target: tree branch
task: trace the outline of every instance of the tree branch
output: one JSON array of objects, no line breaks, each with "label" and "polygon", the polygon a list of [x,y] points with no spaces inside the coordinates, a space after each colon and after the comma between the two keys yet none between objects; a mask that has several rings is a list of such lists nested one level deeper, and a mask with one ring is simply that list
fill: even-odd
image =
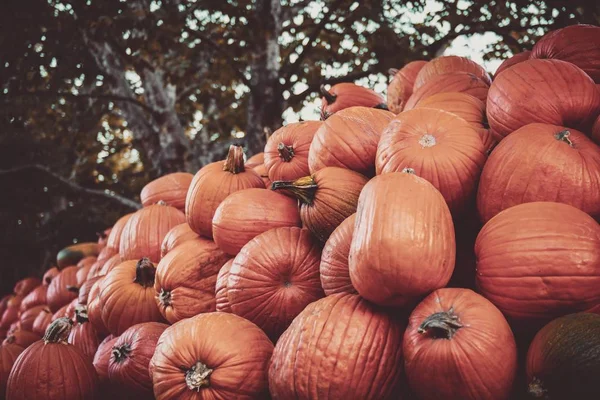
[{"label": "tree branch", "polygon": [[112,201],[133,209],[140,209],[142,205],[132,200],[114,193],[108,193],[104,190],[92,189],[80,186],[79,184],[59,175],[48,168],[39,164],[30,164],[4,170],[0,170],[0,176],[13,174],[29,170],[35,170],[43,172],[58,181],[69,187],[71,190],[84,193],[95,196],[103,197]]}]

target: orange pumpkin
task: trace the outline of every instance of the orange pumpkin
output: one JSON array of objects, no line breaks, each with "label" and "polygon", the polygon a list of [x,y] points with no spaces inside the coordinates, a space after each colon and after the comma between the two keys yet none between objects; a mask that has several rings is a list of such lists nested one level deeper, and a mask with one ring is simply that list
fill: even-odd
[{"label": "orange pumpkin", "polygon": [[470,124],[475,128],[484,128],[483,123],[486,117],[485,112],[485,103],[471,95],[459,92],[441,92],[433,95],[423,100],[416,105],[414,109],[427,108],[431,108],[452,113],[460,117]]},{"label": "orange pumpkin", "polygon": [[106,385],[108,382],[108,364],[110,359],[112,355],[112,349],[118,338],[112,335],[109,335],[100,343],[94,357],[93,361],[93,365],[95,369],[101,384]]},{"label": "orange pumpkin", "polygon": [[252,156],[246,160],[245,165],[246,168],[254,168],[259,165],[264,163],[264,157],[265,155],[263,151]]},{"label": "orange pumpkin", "polygon": [[26,331],[32,331],[33,325],[35,319],[38,315],[46,306],[44,305],[38,305],[30,308],[20,313],[19,319],[20,323],[19,324],[22,329]]},{"label": "orange pumpkin", "polygon": [[198,171],[194,177],[187,195],[185,213],[188,223],[192,230],[207,238],[213,238],[212,221],[217,208],[225,198],[234,192],[249,188],[265,188],[262,178],[254,170],[245,168],[243,147],[233,145],[229,147],[228,159],[207,165]]},{"label": "orange pumpkin", "polygon": [[202,313],[215,311],[215,288],[218,272],[229,258],[214,242],[203,239],[195,239],[183,243],[168,253],[157,266],[154,287],[158,307],[164,318],[171,323]]},{"label": "orange pumpkin", "polygon": [[387,103],[390,111],[397,114],[403,111],[404,106],[411,95],[413,91],[414,82],[419,72],[427,63],[427,61],[419,60],[410,62],[401,69],[390,69],[388,74],[393,78],[387,88]]},{"label": "orange pumpkin", "polygon": [[401,171],[406,168],[412,168],[416,175],[430,182],[444,197],[453,215],[460,215],[475,197],[478,179],[486,159],[483,144],[477,131],[467,122],[454,114],[440,110],[423,108],[406,111],[397,116],[383,133],[378,148],[376,162],[377,174],[382,174]]},{"label": "orange pumpkin", "polygon": [[99,272],[98,276],[102,276],[106,275],[121,263],[123,260],[120,254],[116,254],[106,261]]},{"label": "orange pumpkin", "polygon": [[[592,128],[592,134],[591,136],[595,143],[600,145],[600,114],[599,114]],[[599,93],[600,91],[600,85],[599,87]]]},{"label": "orange pumpkin", "polygon": [[88,268],[88,269],[97,261],[97,257],[95,256],[89,256],[84,258],[83,258],[76,264],[78,268]]},{"label": "orange pumpkin", "polygon": [[358,204],[355,227],[349,254],[349,267],[352,284],[361,296],[377,304],[395,306],[407,306],[415,302],[418,298],[446,285],[451,277],[454,268],[456,248],[452,218],[443,197],[437,189],[424,179],[411,173],[395,172],[374,177],[362,190]]},{"label": "orange pumpkin", "polygon": [[23,299],[20,305],[20,311],[23,312],[33,307],[41,305],[45,305],[47,302],[47,294],[48,286],[44,285],[39,285],[26,296]]},{"label": "orange pumpkin", "polygon": [[268,176],[266,168],[264,162],[264,152],[256,154],[248,159],[245,164],[245,168],[249,169],[253,169],[262,179],[265,185],[265,188],[270,188],[271,182]]},{"label": "orange pumpkin", "polygon": [[55,312],[62,307],[70,303],[72,300],[77,298],[79,289],[77,281],[77,274],[78,268],[75,266],[70,266],[63,269],[51,282],[47,291],[47,302],[51,310]]},{"label": "orange pumpkin", "polygon": [[321,104],[321,119],[324,120],[333,114],[343,109],[355,106],[373,107],[387,109],[384,98],[373,90],[359,86],[353,83],[339,83],[332,86],[329,90],[325,89],[324,85],[321,85],[320,90],[322,95]]},{"label": "orange pumpkin", "polygon": [[143,187],[140,195],[140,199],[144,207],[156,204],[161,201],[182,211],[184,210],[186,197],[189,187],[193,178],[193,174],[182,172],[175,172],[160,177],[150,182]]},{"label": "orange pumpkin", "polygon": [[75,323],[68,337],[68,343],[73,345],[79,349],[85,355],[92,361],[100,343],[99,336],[92,324],[89,321],[87,313],[87,307],[79,305],[75,310]]},{"label": "orange pumpkin", "polygon": [[42,283],[39,278],[32,277],[28,277],[17,282],[14,287],[14,293],[19,296],[25,296]]},{"label": "orange pumpkin", "polygon": [[78,297],[78,303],[82,305],[87,305],[89,296],[93,285],[102,277],[100,276],[96,276],[96,277],[88,279],[81,287],[79,290]]},{"label": "orange pumpkin", "polygon": [[51,282],[60,272],[57,267],[51,267],[45,272],[42,280],[42,284],[48,286]]},{"label": "orange pumpkin", "polygon": [[179,245],[186,241],[201,238],[198,234],[191,229],[187,223],[183,223],[176,226],[171,229],[167,234],[163,240],[161,247],[161,259],[170,251]]},{"label": "orange pumpkin", "polygon": [[109,233],[110,234],[112,227],[104,230],[105,231],[97,232],[96,235],[98,236],[98,240],[97,245],[98,243],[98,249],[102,250],[106,246],[108,238]]},{"label": "orange pumpkin", "polygon": [[300,226],[301,222],[296,201],[279,193],[263,189],[246,189],[232,194],[223,201],[216,211],[213,220],[213,235],[215,243],[227,254],[236,255],[243,246],[259,234],[273,228],[288,226]]},{"label": "orange pumpkin", "polygon": [[24,348],[16,344],[6,344],[1,346],[0,347],[0,396],[3,400],[5,398],[6,386],[11,369],[19,355],[23,352]]},{"label": "orange pumpkin", "polygon": [[[351,107],[338,112],[323,122],[320,128],[316,133],[312,142],[308,156],[308,165],[310,169],[310,173],[314,173],[326,167],[337,167],[346,168],[368,176],[374,176],[374,161],[378,143],[382,132],[392,119],[394,114],[388,111],[358,107]],[[308,170],[305,174],[292,178],[271,179],[274,180],[293,180],[308,175]]]},{"label": "orange pumpkin", "polygon": [[474,74],[466,72],[454,72],[442,75],[438,75],[433,77],[422,86],[415,90],[407,102],[404,111],[412,109],[421,101],[435,94],[445,92],[462,92],[473,96],[485,103],[488,94],[489,86],[487,82]]},{"label": "orange pumpkin", "polygon": [[470,73],[479,78],[489,86],[491,83],[491,78],[484,68],[470,59],[464,57],[449,55],[451,56],[443,56],[435,58],[425,65],[419,72],[414,83],[413,91],[415,91],[433,79],[446,74],[458,72],[463,72]]},{"label": "orange pumpkin", "polygon": [[339,293],[344,293],[357,294],[356,290],[353,286],[349,274],[348,257],[354,229],[356,214],[352,214],[341,223],[333,232],[325,244],[323,250],[320,265],[320,280],[325,293],[327,296]]},{"label": "orange pumpkin", "polygon": [[32,332],[42,337],[45,332],[52,319],[53,314],[47,306],[46,306],[40,310],[33,323],[32,328]]},{"label": "orange pumpkin", "polygon": [[88,318],[89,322],[93,325],[97,333],[101,336],[108,335],[109,331],[104,322],[102,318],[103,304],[101,301],[99,296],[102,283],[105,277],[101,277],[93,284],[88,297],[88,302],[87,306]]},{"label": "orange pumpkin", "polygon": [[38,334],[26,330],[20,327],[16,327],[8,331],[6,339],[3,341],[2,345],[15,344],[20,346],[26,348],[37,341],[41,338]]},{"label": "orange pumpkin", "polygon": [[218,273],[215,290],[216,311],[219,311],[231,313],[232,312],[228,297],[227,283],[230,269],[233,263],[234,259],[231,259],[225,263]]},{"label": "orange pumpkin", "polygon": [[101,252],[98,257],[98,260],[101,264],[107,260],[115,254],[119,252],[120,246],[121,236],[126,225],[128,221],[133,215],[135,213],[130,213],[123,216],[114,224],[110,233],[108,237],[106,247]]},{"label": "orange pumpkin", "polygon": [[502,62],[498,68],[495,73],[496,78],[500,73],[517,64],[521,62],[525,61],[529,59],[532,51],[522,51],[524,52],[517,53]]},{"label": "orange pumpkin", "polygon": [[69,303],[60,308],[60,309],[53,314],[51,320],[52,322],[60,318],[68,318],[67,313],[67,309],[69,308],[70,304],[71,303]]}]

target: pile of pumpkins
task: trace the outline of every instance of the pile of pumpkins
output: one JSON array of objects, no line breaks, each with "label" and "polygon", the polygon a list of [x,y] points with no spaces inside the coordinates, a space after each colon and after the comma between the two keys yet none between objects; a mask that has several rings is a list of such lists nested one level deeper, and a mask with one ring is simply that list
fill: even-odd
[{"label": "pile of pumpkins", "polygon": [[394,72],[385,99],[373,91],[346,82],[322,91],[322,120],[291,123],[272,133],[263,152],[247,159],[241,146],[231,146],[226,160],[205,166],[194,175],[174,172],[149,183],[141,193],[143,208],[118,220],[97,242],[66,247],[42,279],[24,278],[1,303],[0,390],[9,400],[26,399],[401,399],[501,400],[518,398],[599,399],[600,391],[600,291],[600,27],[576,25],[548,33],[532,49],[504,61],[493,80],[482,67],[469,59],[453,56],[413,62]]}]

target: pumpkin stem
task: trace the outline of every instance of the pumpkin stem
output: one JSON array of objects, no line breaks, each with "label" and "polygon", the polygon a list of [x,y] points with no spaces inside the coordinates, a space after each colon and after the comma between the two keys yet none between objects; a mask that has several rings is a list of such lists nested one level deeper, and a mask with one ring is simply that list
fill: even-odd
[{"label": "pumpkin stem", "polygon": [[547,389],[545,389],[540,379],[534,377],[532,381],[528,386],[528,392],[531,397],[536,398],[545,398],[547,394]]},{"label": "pumpkin stem", "polygon": [[75,307],[75,316],[76,322],[80,323],[81,324],[88,322],[88,313],[87,306],[83,305],[79,305]]},{"label": "pumpkin stem", "polygon": [[570,139],[569,137],[570,135],[570,131],[566,130],[562,130],[564,131],[559,132],[553,136],[558,140],[566,143],[571,147],[573,147],[573,143]]},{"label": "pumpkin stem", "polygon": [[6,337],[5,342],[9,344],[13,344],[14,343],[16,339],[14,335],[14,333],[11,333]]},{"label": "pumpkin stem", "polygon": [[423,148],[427,148],[432,147],[436,145],[436,139],[433,135],[427,134],[425,134],[420,138],[419,143]]},{"label": "pumpkin stem", "polygon": [[285,162],[290,162],[294,156],[295,155],[294,150],[292,146],[287,146],[283,143],[279,143],[278,145],[278,149],[279,155]]},{"label": "pumpkin stem", "polygon": [[70,319],[66,317],[62,317],[57,319],[50,324],[46,330],[43,339],[45,344],[52,343],[60,343],[67,344],[67,339],[72,328],[73,323]]},{"label": "pumpkin stem", "polygon": [[379,109],[389,111],[388,105],[385,103],[381,103],[376,105],[372,108]]},{"label": "pumpkin stem", "polygon": [[223,170],[229,172],[233,174],[237,174],[245,171],[244,162],[244,152],[242,146],[234,145],[230,145],[227,157],[224,163]]},{"label": "pumpkin stem", "polygon": [[71,292],[75,293],[79,293],[79,288],[75,286],[71,285],[66,285],[66,289]]},{"label": "pumpkin stem", "polygon": [[336,101],[337,97],[337,95],[335,95],[330,92],[326,89],[324,84],[320,85],[320,93],[321,93],[324,98],[325,96],[326,101],[330,104]]},{"label": "pumpkin stem", "polygon": [[416,175],[416,173],[414,169],[409,167],[404,168],[401,172],[404,173]]},{"label": "pumpkin stem", "polygon": [[164,206],[168,205],[164,200],[160,200],[158,201],[154,204]]},{"label": "pumpkin stem", "polygon": [[388,70],[388,75],[393,78],[398,72],[399,70],[396,68],[391,68],[389,69]]},{"label": "pumpkin stem", "polygon": [[145,287],[153,287],[155,278],[155,268],[152,262],[147,258],[145,257],[138,261],[136,268],[136,277],[134,282],[139,284]]},{"label": "pumpkin stem", "polygon": [[171,305],[171,293],[170,291],[166,291],[162,288],[158,296],[160,305],[164,306],[162,307],[167,307]]},{"label": "pumpkin stem", "polygon": [[459,329],[463,327],[459,320],[458,316],[454,314],[452,306],[447,312],[442,311],[442,312],[435,313],[426,318],[418,328],[418,333],[423,334],[431,331],[434,338],[437,339],[442,338],[447,339],[451,339]]},{"label": "pumpkin stem", "polygon": [[276,181],[272,183],[271,188],[272,190],[276,190],[283,189],[288,190],[296,197],[302,202],[309,205],[313,203],[316,191],[318,187],[314,179],[310,176],[306,176],[298,179],[294,181]]},{"label": "pumpkin stem", "polygon": [[112,349],[112,355],[116,363],[117,362],[121,362],[127,358],[128,358],[132,350],[129,344],[124,344],[121,346],[114,346]]},{"label": "pumpkin stem", "polygon": [[190,390],[194,390],[199,392],[201,388],[210,386],[210,382],[209,378],[213,370],[209,368],[204,364],[199,361],[185,372],[185,380],[187,385]]}]

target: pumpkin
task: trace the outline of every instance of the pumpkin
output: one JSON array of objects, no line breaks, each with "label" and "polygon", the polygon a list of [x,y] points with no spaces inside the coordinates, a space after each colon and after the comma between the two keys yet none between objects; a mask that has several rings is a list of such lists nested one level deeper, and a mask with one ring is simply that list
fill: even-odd
[{"label": "pumpkin", "polygon": [[5,400],[6,387],[9,375],[12,368],[15,362],[19,355],[23,352],[24,348],[16,344],[5,344],[0,347],[0,398]]},{"label": "pumpkin", "polygon": [[10,294],[6,294],[8,295],[3,296],[0,301],[0,316],[3,314],[8,306],[8,303],[12,295]]},{"label": "pumpkin", "polygon": [[109,361],[112,355],[112,349],[118,338],[112,335],[109,335],[100,343],[94,357],[93,361],[93,365],[96,371],[98,377],[101,384],[106,384],[108,381],[108,369]]},{"label": "pumpkin", "polygon": [[459,92],[441,92],[433,95],[421,101],[414,108],[418,109],[423,108],[431,108],[449,112],[459,116],[475,128],[483,128],[484,121],[486,117],[485,110],[485,103],[471,95]]},{"label": "pumpkin", "polygon": [[83,258],[76,264],[78,268],[88,268],[88,269],[97,261],[97,257],[95,256],[89,256],[84,258]]},{"label": "pumpkin", "polygon": [[149,364],[160,336],[164,332],[168,325],[156,322],[147,322],[132,326],[125,331],[116,341],[113,346],[111,356],[108,363],[108,377],[111,382],[127,392],[129,398],[146,398],[153,399],[152,380],[148,371]]},{"label": "pumpkin", "polygon": [[[311,145],[308,157],[308,162],[310,173],[314,173],[326,167],[337,167],[346,168],[360,173],[366,176],[373,176],[376,149],[382,132],[394,116],[392,112],[362,107],[351,107],[337,113],[324,121],[316,133]],[[308,175],[308,170],[305,174],[289,179],[274,179],[277,180],[293,180]]]},{"label": "pumpkin", "polygon": [[301,400],[316,399],[389,399],[398,388],[403,371],[402,364],[402,338],[404,327],[394,318],[377,307],[363,300],[359,296],[347,294],[335,294],[312,303],[303,310],[277,342],[269,368],[269,387],[273,399],[296,399]]},{"label": "pumpkin", "polygon": [[219,311],[231,313],[232,312],[228,297],[227,291],[227,285],[229,274],[230,269],[233,263],[234,259],[231,259],[223,265],[218,274],[216,284],[215,291],[216,311]]},{"label": "pumpkin", "polygon": [[413,91],[415,91],[433,79],[446,74],[458,72],[463,72],[470,73],[479,78],[489,86],[491,83],[491,79],[489,75],[482,66],[467,58],[458,56],[451,55],[449,56],[443,56],[435,58],[422,67],[415,79],[414,84]]},{"label": "pumpkin", "polygon": [[95,329],[100,336],[104,336],[110,334],[102,318],[102,304],[99,297],[102,282],[105,277],[103,276],[98,279],[92,286],[89,293],[88,297],[87,310],[88,318],[89,322],[93,325]]},{"label": "pumpkin", "polygon": [[430,182],[440,191],[453,214],[461,214],[475,196],[478,180],[486,158],[482,142],[476,130],[464,120],[452,113],[433,109],[415,109],[404,112],[396,117],[384,131],[378,146],[376,165],[377,174],[399,172],[406,168],[412,168],[418,176]]},{"label": "pumpkin", "polygon": [[581,132],[564,127],[547,124],[536,123],[527,125],[514,132],[502,141],[491,155],[483,170],[478,192],[477,205],[482,221],[486,222],[503,210],[522,203],[538,201],[551,201],[569,204],[582,210],[596,218],[600,218],[600,148]]},{"label": "pumpkin", "polygon": [[188,400],[201,398],[228,399],[260,399],[268,397],[267,369],[273,350],[273,345],[264,332],[252,323],[234,314],[216,312],[203,314],[179,321],[166,329],[158,341],[149,369],[153,384],[154,394],[157,400],[166,400],[175,399]]},{"label": "pumpkin", "polygon": [[597,380],[600,373],[600,355],[598,351],[600,347],[600,315],[588,313],[576,313],[557,318],[546,325],[537,333],[528,350],[526,364],[526,371],[528,382],[528,392],[532,398],[545,398],[561,400],[574,399],[590,400],[600,398],[600,389],[597,384]]},{"label": "pumpkin", "polygon": [[198,171],[194,177],[187,195],[185,213],[187,221],[192,230],[207,238],[213,238],[212,221],[217,208],[226,197],[237,191],[249,188],[265,188],[264,183],[261,177],[253,170],[244,168],[244,152],[241,146],[232,145],[229,149],[227,159],[207,165]]},{"label": "pumpkin", "polygon": [[517,349],[513,334],[503,315],[493,304],[483,297],[468,289],[456,288],[446,288],[437,290],[425,298],[411,313],[403,341],[404,366],[409,385],[419,399],[478,400],[501,400],[510,398],[517,367]]},{"label": "pumpkin", "polygon": [[43,277],[42,279],[43,285],[49,286],[52,281],[60,272],[57,267],[51,267],[45,272]]},{"label": "pumpkin", "polygon": [[45,305],[47,301],[47,294],[48,286],[44,285],[39,285],[23,298],[20,307],[20,311],[23,312],[33,307],[41,305]]},{"label": "pumpkin", "polygon": [[517,53],[510,57],[511,58],[506,59],[500,64],[495,73],[496,78],[500,73],[513,66],[521,62],[525,61],[529,59],[532,51],[522,51],[524,52]]},{"label": "pumpkin", "polygon": [[265,188],[269,188],[271,186],[271,182],[268,177],[267,171],[264,162],[264,152],[256,154],[248,159],[245,164],[245,168],[252,169],[261,177],[265,185]]},{"label": "pumpkin", "polygon": [[592,134],[591,136],[595,143],[600,144],[600,114],[599,114],[592,128]]},{"label": "pumpkin", "polygon": [[163,240],[161,247],[161,259],[170,251],[179,245],[186,241],[201,238],[198,234],[191,229],[187,223],[183,223],[176,226],[171,229],[167,234]]},{"label": "pumpkin", "polygon": [[99,298],[102,310],[102,319],[109,332],[115,335],[120,335],[128,328],[136,324],[144,322],[162,322],[163,318],[156,303],[154,288],[156,267],[148,258],[143,258],[138,261],[132,260],[123,262],[101,280]]},{"label": "pumpkin", "polygon": [[86,280],[88,280],[100,276],[100,271],[103,266],[103,264],[101,264],[97,261],[90,267]]},{"label": "pumpkin", "polygon": [[24,298],[24,296],[15,294],[10,297],[7,303],[7,308],[15,307],[15,308],[19,309],[22,302]]},{"label": "pumpkin", "polygon": [[91,268],[91,266],[86,266],[82,267],[78,267],[78,270],[76,274],[77,286],[77,287],[81,287],[83,284],[87,279],[88,274]]},{"label": "pumpkin", "polygon": [[8,331],[6,339],[3,341],[2,345],[13,344],[26,348],[37,341],[42,337],[37,334],[17,327],[17,328]]},{"label": "pumpkin", "polygon": [[15,362],[8,379],[7,386],[7,400],[28,400],[32,399],[41,400],[88,400],[97,398],[96,390],[98,383],[95,371],[90,360],[75,347],[66,343],[72,322],[66,318],[62,318],[53,322],[48,328],[43,339],[36,342],[22,352]]},{"label": "pumpkin", "polygon": [[556,59],[568,62],[577,66],[590,76],[596,83],[600,83],[600,27],[592,25],[586,25],[580,24],[566,27],[546,33],[534,46],[531,53],[531,59]]},{"label": "pumpkin", "polygon": [[255,188],[235,192],[225,199],[216,210],[213,220],[213,235],[215,243],[226,253],[235,256],[241,248],[253,238],[269,229],[287,226],[300,226],[301,222],[296,200],[276,192],[269,190]]},{"label": "pumpkin", "polygon": [[160,259],[162,241],[168,232],[174,227],[185,222],[185,216],[182,212],[175,208],[159,202],[159,203],[145,207],[135,213],[128,221],[123,230],[121,238],[119,254],[122,260],[136,260],[142,258],[147,258],[153,262],[157,263]]},{"label": "pumpkin", "polygon": [[51,322],[52,322],[60,318],[67,318],[72,319],[68,317],[67,309],[70,307],[71,303],[68,304],[62,307],[52,315]]},{"label": "pumpkin", "polygon": [[106,246],[108,239],[108,235],[110,234],[112,227],[108,228],[101,232],[97,232],[98,240],[97,245],[98,243],[98,247],[101,251]]},{"label": "pumpkin", "polygon": [[357,294],[356,290],[353,286],[349,274],[348,257],[354,229],[356,214],[352,214],[341,223],[334,231],[324,245],[320,265],[320,277],[322,288],[327,296],[339,293],[344,293]]},{"label": "pumpkin", "polygon": [[414,91],[404,107],[404,111],[412,109],[421,101],[435,94],[445,92],[460,92],[472,95],[485,103],[488,93],[489,85],[486,81],[471,73],[465,72],[454,72],[442,75],[438,75],[433,77],[426,83]]},{"label": "pumpkin", "polygon": [[79,290],[78,297],[78,303],[81,305],[87,305],[90,292],[93,285],[96,282],[102,277],[98,276],[97,277],[91,278],[85,281]]},{"label": "pumpkin", "polygon": [[162,201],[168,205],[183,211],[185,208],[185,201],[188,190],[193,178],[192,174],[184,172],[175,172],[160,177],[150,182],[144,186],[141,192],[140,197],[143,206],[146,207]]},{"label": "pumpkin", "polygon": [[100,343],[99,336],[93,326],[89,321],[87,313],[87,307],[84,305],[80,305],[75,308],[75,323],[68,337],[68,343],[73,345],[79,349],[82,353],[90,358],[92,361]]},{"label": "pumpkin", "polygon": [[20,326],[22,330],[28,331],[32,331],[34,322],[39,313],[44,309],[45,309],[45,305],[38,305],[30,308],[20,313],[19,322],[20,320]]},{"label": "pumpkin", "polygon": [[157,266],[154,289],[159,311],[168,322],[174,323],[182,319],[191,317],[200,313],[215,311],[215,286],[219,270],[229,258],[214,242],[203,239],[197,239],[182,243],[166,255]]},{"label": "pumpkin", "polygon": [[309,152],[313,138],[321,126],[323,122],[313,121],[306,121],[302,122],[290,123],[274,132],[265,145],[264,158],[264,162],[268,176],[271,181],[284,180],[293,180],[309,174],[309,168],[308,164]]},{"label": "pumpkin", "polygon": [[98,256],[100,250],[97,243],[93,242],[85,242],[72,245],[62,249],[57,256],[57,265],[59,269],[61,269],[71,265],[76,265],[80,260],[89,256]]},{"label": "pumpkin", "polygon": [[296,227],[283,227],[270,230],[256,237],[246,244],[235,258],[230,270],[227,282],[227,295],[232,312],[256,324],[274,341],[282,334],[296,316],[309,304],[324,296],[319,277],[320,247],[307,230]]},{"label": "pumpkin", "polygon": [[338,225],[349,216],[355,212],[359,195],[363,187],[368,180],[365,176],[353,171],[336,167],[326,167],[309,176],[301,178],[293,182],[285,181],[273,182],[273,190],[284,189],[300,200],[300,217],[304,226],[310,230],[320,241],[325,242]]},{"label": "pumpkin", "polygon": [[19,296],[25,296],[42,283],[38,278],[32,277],[28,277],[17,282],[14,287],[14,293]]},{"label": "pumpkin", "polygon": [[446,285],[452,274],[455,262],[455,243],[454,228],[451,215],[442,195],[426,180],[408,172],[394,172],[375,177],[364,187],[359,199],[354,232],[349,253],[349,265],[350,277],[353,285],[361,296],[377,304],[395,306],[405,306],[413,304],[418,298]]},{"label": "pumpkin", "polygon": [[46,306],[39,311],[33,323],[32,328],[32,332],[40,336],[43,336],[49,324],[51,323],[53,314],[49,308]]},{"label": "pumpkin", "polygon": [[47,294],[47,303],[51,310],[55,312],[56,311],[78,297],[78,291],[77,274],[78,268],[75,266],[70,266],[65,268],[53,279],[48,287]]},{"label": "pumpkin", "polygon": [[106,275],[119,265],[120,265],[123,260],[120,254],[116,254],[113,256],[105,262],[100,270],[98,276],[102,276]]},{"label": "pumpkin", "polygon": [[479,291],[492,302],[506,315],[517,322],[525,322],[531,326],[545,323],[554,318],[568,313],[588,310],[600,304],[600,225],[586,213],[572,206],[560,203],[542,202],[532,202],[514,206],[499,213],[484,225],[477,238],[475,245],[477,261],[477,283]]},{"label": "pumpkin", "polygon": [[427,61],[419,60],[407,63],[401,70],[391,69],[388,71],[392,79],[387,88],[387,104],[391,112],[397,114],[403,111],[404,105],[411,95],[413,91],[414,82],[419,72],[427,63]]},{"label": "pumpkin", "polygon": [[268,176],[267,169],[266,171],[266,166],[263,164],[259,164],[252,168],[261,178],[263,181],[265,189],[266,188],[270,188],[272,183]]},{"label": "pumpkin", "polygon": [[252,156],[246,160],[245,165],[246,168],[254,168],[259,165],[264,164],[264,157],[265,155],[263,151]]},{"label": "pumpkin", "polygon": [[575,65],[564,61],[554,60],[531,59],[515,65],[498,76],[491,85],[487,101],[487,118],[493,134],[499,140],[527,124],[537,122],[565,126],[587,132],[591,129],[593,122],[600,112],[600,94],[591,78]]},{"label": "pumpkin", "polygon": [[79,305],[78,300],[78,298],[74,298],[68,305],[65,309],[65,316],[69,318],[74,321],[75,321],[76,313],[76,309]]},{"label": "pumpkin", "polygon": [[344,82],[333,85],[328,91],[323,84],[319,87],[322,96],[321,101],[321,119],[324,120],[333,114],[343,109],[355,106],[371,107],[378,108],[387,109],[384,98],[373,90],[359,86],[353,83]]},{"label": "pumpkin", "polygon": [[134,213],[130,213],[123,216],[114,224],[110,233],[108,237],[106,247],[101,252],[98,257],[98,261],[104,262],[115,254],[119,252],[120,248],[120,243],[122,234],[125,227],[127,223]]}]

